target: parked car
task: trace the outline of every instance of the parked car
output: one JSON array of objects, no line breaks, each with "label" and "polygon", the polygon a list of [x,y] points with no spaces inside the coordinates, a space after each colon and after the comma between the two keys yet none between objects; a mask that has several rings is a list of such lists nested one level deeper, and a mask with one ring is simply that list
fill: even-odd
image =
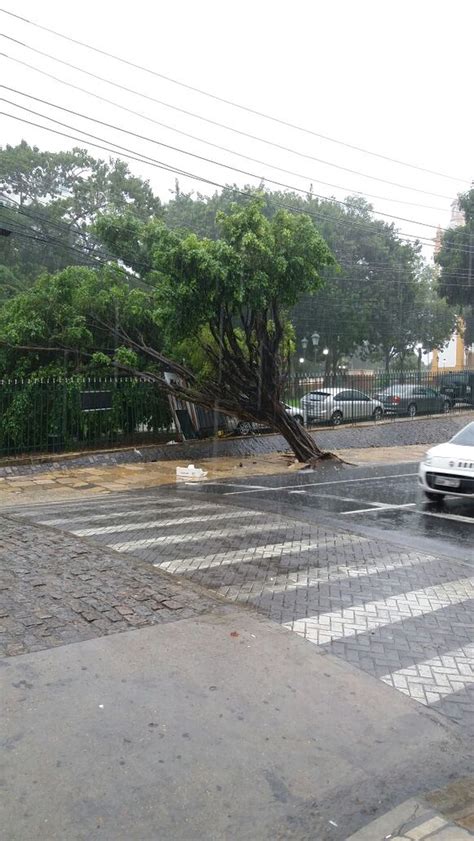
[{"label": "parked car", "polygon": [[474,371],[461,371],[457,372],[448,372],[440,374],[437,381],[440,393],[450,399],[452,405],[459,405],[474,406]]},{"label": "parked car", "polygon": [[[236,435],[242,436],[269,431],[271,431],[271,427],[266,425],[254,422],[235,419],[235,425],[233,430]],[[292,416],[296,420],[304,426],[304,415],[301,410],[288,404],[283,404],[288,414]]]},{"label": "parked car", "polygon": [[432,501],[438,501],[446,495],[468,497],[474,498],[474,422],[471,422],[453,437],[450,441],[431,448],[426,454],[419,468],[419,482],[422,487],[427,498]]},{"label": "parked car", "polygon": [[383,405],[384,414],[393,415],[407,415],[412,418],[421,413],[425,414],[446,413],[450,411],[452,407],[451,399],[432,387],[409,384],[391,385],[374,396],[379,399]]},{"label": "parked car", "polygon": [[338,426],[345,420],[349,420],[365,418],[381,419],[384,413],[381,401],[370,397],[364,393],[355,389],[341,388],[324,388],[307,393],[300,401],[300,406],[306,423],[318,421],[326,421]]}]

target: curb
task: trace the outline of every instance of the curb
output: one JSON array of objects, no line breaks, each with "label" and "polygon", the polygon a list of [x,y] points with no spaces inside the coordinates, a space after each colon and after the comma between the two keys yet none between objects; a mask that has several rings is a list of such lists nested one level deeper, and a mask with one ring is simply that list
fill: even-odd
[{"label": "curb", "polygon": [[458,824],[453,823],[438,812],[426,806],[422,801],[415,799],[410,799],[392,810],[349,837],[346,841],[423,841],[428,838],[434,841],[465,841],[473,838],[472,833]]}]

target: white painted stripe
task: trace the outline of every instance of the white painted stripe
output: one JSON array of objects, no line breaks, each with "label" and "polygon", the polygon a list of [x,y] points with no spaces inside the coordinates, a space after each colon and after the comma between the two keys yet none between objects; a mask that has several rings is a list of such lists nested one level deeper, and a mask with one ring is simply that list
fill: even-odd
[{"label": "white painted stripe", "polygon": [[371,630],[435,612],[440,609],[461,603],[474,597],[474,579],[466,578],[444,584],[399,594],[385,599],[353,605],[354,606],[285,623],[285,626],[314,643],[320,645],[335,640],[366,633]]},{"label": "white painted stripe", "polygon": [[190,512],[195,511],[214,510],[221,507],[213,503],[203,503],[197,504],[187,503],[184,505],[176,505],[170,510],[165,506],[166,510],[160,511],[161,502],[151,508],[147,506],[139,509],[120,511],[122,510],[116,509],[103,514],[85,515],[58,518],[38,521],[41,525],[65,525],[83,522],[83,521],[92,523],[104,521],[119,517],[132,517],[139,516],[143,514],[168,515],[175,512],[185,511]]},{"label": "white painted stripe", "polygon": [[417,565],[439,560],[431,555],[425,555],[417,553],[407,553],[401,561],[392,561],[393,555],[386,555],[387,563],[382,556],[376,564],[365,566],[338,566],[323,570],[319,567],[313,567],[303,573],[299,573],[298,579],[283,574],[275,577],[275,583],[264,588],[270,593],[276,594],[333,582],[381,574],[405,568],[409,569]]},{"label": "white painted stripe", "polygon": [[166,535],[155,538],[146,539],[131,541],[123,543],[114,543],[108,544],[110,548],[120,552],[125,552],[154,546],[178,544],[191,542],[208,541],[213,539],[220,540],[230,537],[238,536],[249,533],[254,533],[257,537],[263,534],[274,531],[280,531],[285,529],[285,524],[274,524],[266,525],[257,523],[249,526],[242,526],[237,529],[221,529],[215,530],[209,529],[191,534],[180,535],[176,534]]},{"label": "white painted stripe", "polygon": [[416,685],[420,685],[430,694],[435,693],[442,697],[446,697],[467,687],[474,685],[474,645],[468,645],[415,664],[384,675],[380,679],[385,683],[412,697],[416,696],[416,700],[423,702],[424,691],[416,692]]},{"label": "white painted stripe", "polygon": [[[417,476],[418,472],[412,472],[408,473],[401,473],[360,478],[335,480],[322,482],[304,483],[304,487],[324,486],[342,484],[362,482],[379,482],[388,479],[394,479],[410,476]],[[301,489],[303,482],[295,485],[275,486],[277,487],[268,486],[261,489],[268,491],[277,491],[295,489]],[[240,493],[257,493],[261,491],[257,490],[250,490],[248,491],[241,491],[225,493],[224,495],[236,495]]]},{"label": "white painted stripe", "polygon": [[396,504],[372,503],[373,507],[353,510],[343,511],[339,513],[347,515],[363,513],[372,512],[380,512],[385,510],[394,509],[403,509],[417,506],[416,503]]},{"label": "white painted stripe", "polygon": [[[211,568],[217,566],[224,566],[262,560],[314,551],[341,546],[354,541],[354,536],[344,534],[315,542],[310,539],[303,539],[299,541],[288,541],[275,544],[265,544],[244,550],[238,550],[205,555],[196,557],[194,556],[155,563],[154,566],[172,572]],[[363,543],[369,540],[362,537],[357,539]]]},{"label": "white painted stripe", "polygon": [[[164,527],[184,525],[193,523],[214,522],[230,519],[242,519],[242,510],[237,512],[211,513],[204,515],[190,516],[181,518],[177,517],[166,520],[155,520],[142,522],[138,520],[131,523],[113,525],[94,528],[89,528],[72,530],[72,534],[79,536],[90,536],[106,534],[110,534]],[[252,517],[256,519],[266,515],[259,512],[251,514],[247,511],[246,518]]]},{"label": "white painted stripe", "polygon": [[[259,485],[253,484],[252,485],[248,484],[240,483],[224,482],[210,481],[208,480],[205,482],[206,486],[214,486],[235,487],[256,490],[267,490],[268,486]],[[196,482],[185,482],[185,484],[196,485]]]},{"label": "white painted stripe", "polygon": [[428,516],[441,519],[445,519],[457,521],[464,522],[474,525],[474,517],[467,517],[465,516],[446,513],[438,513],[421,510],[418,512],[424,516]]}]

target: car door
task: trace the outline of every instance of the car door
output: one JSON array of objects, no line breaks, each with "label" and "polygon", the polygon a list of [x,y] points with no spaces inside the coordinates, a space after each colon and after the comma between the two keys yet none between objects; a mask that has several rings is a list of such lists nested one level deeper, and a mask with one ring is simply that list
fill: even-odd
[{"label": "car door", "polygon": [[427,411],[430,413],[437,413],[442,411],[442,407],[444,400],[440,394],[434,389],[430,387],[426,387],[426,397]]},{"label": "car door", "polygon": [[352,417],[352,410],[350,398],[350,391],[346,389],[343,389],[334,395],[333,401],[333,405],[334,411],[339,411],[342,413],[343,417],[347,419]]},{"label": "car door", "polygon": [[351,393],[352,397],[351,397],[354,415],[354,417],[365,418],[372,414],[372,402],[367,395],[357,390],[353,389]]},{"label": "car door", "polygon": [[418,413],[423,412],[424,413],[430,411],[430,403],[426,388],[420,386],[416,386],[413,390],[412,394],[412,398],[411,402],[415,403],[417,407]]}]

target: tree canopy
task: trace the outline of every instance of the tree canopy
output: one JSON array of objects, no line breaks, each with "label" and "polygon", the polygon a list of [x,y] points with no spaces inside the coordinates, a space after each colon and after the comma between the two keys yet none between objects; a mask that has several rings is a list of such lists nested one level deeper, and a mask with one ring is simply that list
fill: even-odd
[{"label": "tree canopy", "polygon": [[441,248],[435,260],[441,268],[440,287],[440,293],[451,303],[459,308],[474,306],[474,188],[459,197],[459,206],[464,215],[465,224],[452,228],[447,228],[442,237]]}]

